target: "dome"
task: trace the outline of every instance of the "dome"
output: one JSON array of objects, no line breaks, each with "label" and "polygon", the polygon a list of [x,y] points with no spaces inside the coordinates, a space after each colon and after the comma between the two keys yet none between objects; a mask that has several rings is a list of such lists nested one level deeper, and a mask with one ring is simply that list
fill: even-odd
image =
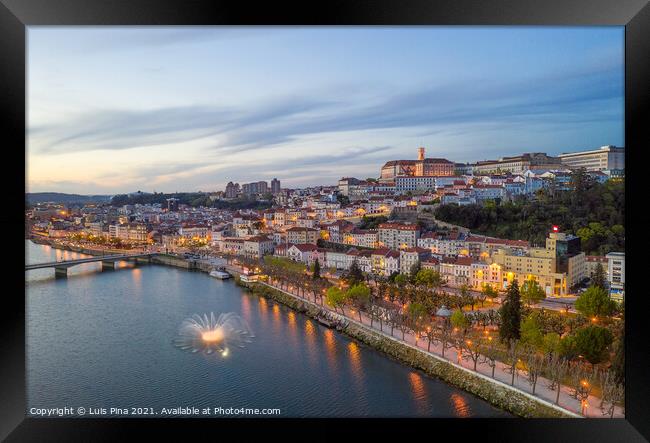
[{"label": "dome", "polygon": [[451,311],[449,310],[443,305],[440,309],[437,310],[436,315],[436,316],[443,317],[450,317],[451,315]]}]

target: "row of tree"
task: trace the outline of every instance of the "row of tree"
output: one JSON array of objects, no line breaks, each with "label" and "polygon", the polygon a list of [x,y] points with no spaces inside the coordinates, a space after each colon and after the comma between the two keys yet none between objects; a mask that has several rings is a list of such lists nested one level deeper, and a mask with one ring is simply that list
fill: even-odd
[{"label": "row of tree", "polygon": [[[575,398],[587,397],[595,384],[601,387],[603,414],[614,414],[614,405],[622,405],[623,397],[622,383],[614,366],[610,369],[602,367],[595,369],[594,363],[603,360],[611,342],[601,327],[589,324],[583,316],[575,316],[565,319],[558,315],[544,310],[532,310],[521,303],[521,294],[516,280],[510,285],[505,301],[499,310],[462,311],[470,302],[461,295],[452,297],[436,292],[441,282],[440,276],[429,269],[421,269],[411,275],[370,281],[355,264],[344,276],[343,284],[336,285],[320,276],[320,264],[317,260],[309,272],[297,263],[290,266],[282,259],[270,260],[260,263],[250,259],[250,266],[261,265],[273,284],[283,289],[291,291],[316,303],[329,306],[342,314],[353,316],[363,323],[364,317],[369,318],[371,327],[377,322],[382,332],[386,327],[393,337],[398,330],[403,340],[407,334],[413,334],[416,341],[426,340],[429,352],[433,344],[439,344],[443,358],[450,349],[456,349],[460,358],[471,361],[475,371],[480,362],[492,367],[492,378],[499,362],[512,375],[511,384],[520,373],[525,375],[534,394],[540,375],[549,380],[549,389],[556,389],[558,402],[561,395],[558,387],[561,383],[570,385]],[[444,304],[455,310],[447,320],[435,316],[436,310]],[[489,332],[499,328],[499,340],[494,340]],[[486,334],[476,334],[476,328],[482,328]],[[587,361],[592,363],[590,371],[586,365]]]}]

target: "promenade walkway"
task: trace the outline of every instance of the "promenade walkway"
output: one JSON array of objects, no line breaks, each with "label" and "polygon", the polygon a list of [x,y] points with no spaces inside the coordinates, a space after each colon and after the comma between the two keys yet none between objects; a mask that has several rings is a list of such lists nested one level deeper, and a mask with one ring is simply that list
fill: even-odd
[{"label": "promenade walkway", "polygon": [[[423,352],[447,361],[470,372],[474,372],[473,368],[474,362],[470,359],[463,359],[460,351],[453,348],[447,348],[442,358],[442,344],[431,342],[430,352],[426,350],[429,345],[426,338],[417,340],[412,332],[405,333],[402,341],[402,331],[395,328],[393,337],[390,333],[390,327],[375,320],[372,327],[370,318],[362,311],[361,318],[361,324],[366,327],[378,332],[390,339],[407,344]],[[552,390],[548,387],[551,383],[547,378],[539,377],[536,385],[535,394],[532,394],[532,388],[523,372],[517,371],[513,387],[525,394],[544,400],[551,405],[555,405],[557,391]],[[572,388],[562,385],[558,405],[563,409],[578,416],[582,416],[581,412],[582,406],[580,400],[571,396]],[[341,312],[333,310],[324,303],[320,305],[320,299],[299,294],[298,288],[292,287],[288,290],[266,282],[258,282],[260,283],[302,300],[310,302],[340,316]],[[601,418],[610,416],[603,414],[600,408],[601,399],[591,394],[586,401],[584,416],[588,418]],[[511,386],[512,374],[507,371],[507,365],[497,361],[494,373],[494,379],[506,385]],[[492,367],[479,360],[476,372],[492,379]],[[346,309],[343,314],[347,320],[359,324],[359,314],[357,310]],[[624,413],[622,408],[615,406],[614,418],[624,418]]]}]

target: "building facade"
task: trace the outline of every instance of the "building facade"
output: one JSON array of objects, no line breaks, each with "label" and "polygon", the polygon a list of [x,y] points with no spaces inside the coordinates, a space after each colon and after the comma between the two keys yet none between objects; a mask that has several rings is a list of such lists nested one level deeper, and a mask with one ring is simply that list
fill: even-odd
[{"label": "building facade", "polygon": [[584,168],[588,171],[601,171],[611,173],[614,175],[619,175],[624,172],[625,166],[625,151],[624,147],[617,147],[609,145],[598,148],[600,149],[593,150],[570,153],[565,153],[558,155],[564,165],[572,169]]}]

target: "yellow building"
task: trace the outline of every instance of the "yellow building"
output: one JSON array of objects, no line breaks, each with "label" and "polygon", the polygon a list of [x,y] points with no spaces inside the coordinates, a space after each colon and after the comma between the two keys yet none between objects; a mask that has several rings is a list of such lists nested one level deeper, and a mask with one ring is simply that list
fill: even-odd
[{"label": "yellow building", "polygon": [[516,252],[505,248],[499,249],[492,255],[491,262],[500,265],[502,269],[502,288],[504,289],[516,278],[521,286],[525,280],[536,280],[548,296],[564,296],[570,293],[571,287],[579,283],[586,277],[585,254],[579,251],[579,239],[562,233],[555,232],[548,235],[545,248],[530,248],[524,252]]}]

